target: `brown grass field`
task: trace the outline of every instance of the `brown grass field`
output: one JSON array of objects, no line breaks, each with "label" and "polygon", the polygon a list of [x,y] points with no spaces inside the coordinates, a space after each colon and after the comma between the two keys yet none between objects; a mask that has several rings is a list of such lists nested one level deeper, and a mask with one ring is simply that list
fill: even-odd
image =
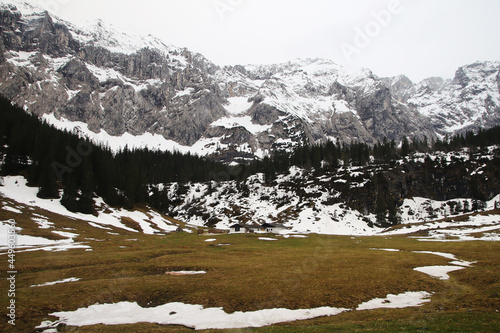
[{"label": "brown grass field", "polygon": [[[45,320],[56,320],[48,314],[59,311],[71,311],[98,303],[135,302],[144,307],[152,307],[172,302],[181,302],[209,307],[223,307],[226,312],[280,308],[299,309],[326,306],[352,308],[370,299],[411,291],[425,291],[434,293],[431,302],[419,307],[348,312],[335,316],[281,324],[257,329],[225,330],[231,332],[494,332],[500,332],[500,244],[496,242],[422,242],[406,236],[388,237],[353,237],[312,235],[308,238],[281,238],[274,242],[260,241],[257,235],[215,235],[217,242],[207,244],[205,236],[183,233],[164,235],[147,235],[115,229],[113,236],[106,230],[91,227],[87,222],[70,219],[42,210],[22,207],[23,215],[0,209],[0,221],[15,219],[23,234],[59,239],[51,230],[69,230],[80,235],[76,240],[92,247],[92,253],[78,248],[63,252],[38,251],[17,253],[16,258],[16,326],[7,325],[6,315],[0,324],[0,332],[35,332],[35,327]],[[449,260],[435,255],[415,253],[411,251],[432,251],[452,253],[460,259],[478,262],[472,267],[451,273],[450,280],[439,280],[413,270],[417,266],[448,265]],[[141,323],[132,325],[73,327],[59,327],[60,332],[190,332],[190,328]],[[55,225],[55,229],[41,229],[32,221],[33,213],[44,215]],[[29,286],[73,277],[82,278],[76,282],[33,288]],[[166,271],[205,270],[208,274],[187,276],[166,275]],[[0,284],[2,308],[6,309],[8,284],[4,277]],[[401,252],[374,251],[370,248],[395,248]],[[4,253],[2,266],[7,273],[7,258]],[[216,246],[220,243],[232,245]]]}]

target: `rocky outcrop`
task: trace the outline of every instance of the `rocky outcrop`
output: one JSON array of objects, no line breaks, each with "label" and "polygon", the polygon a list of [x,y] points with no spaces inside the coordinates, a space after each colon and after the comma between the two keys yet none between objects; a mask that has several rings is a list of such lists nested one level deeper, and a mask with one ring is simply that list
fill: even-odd
[{"label": "rocky outcrop", "polygon": [[27,18],[17,11],[15,6],[8,5],[4,5],[0,13],[0,21],[2,28],[3,43],[8,50],[31,52],[35,51],[39,51],[45,54],[57,57],[63,56],[72,48],[78,47],[78,45],[73,39],[68,28],[63,24],[55,23],[49,13],[45,11]]},{"label": "rocky outcrop", "polygon": [[62,83],[65,84],[68,89],[72,90],[76,90],[93,91],[99,88],[99,81],[88,69],[84,62],[79,59],[72,59],[66,64],[61,67],[58,71],[62,76]]},{"label": "rocky outcrop", "polygon": [[496,77],[498,91],[500,91],[500,70],[497,75],[497,79]]},{"label": "rocky outcrop", "polygon": [[470,83],[470,79],[467,75],[464,69],[465,68],[461,68],[457,70],[453,81],[453,84],[458,85],[463,88],[468,87],[466,86]]},{"label": "rocky outcrop", "polygon": [[379,87],[381,88],[372,94],[358,97],[356,101],[357,109],[363,123],[368,131],[375,140],[382,141],[385,137],[389,140],[399,140],[404,137],[423,139],[424,136],[430,137],[434,137],[432,127],[423,116],[404,105],[399,103],[393,103],[393,96],[389,88],[385,87]]},{"label": "rocky outcrop", "polygon": [[407,103],[416,109],[427,118],[438,135],[444,136],[471,130],[476,131],[482,128],[489,128],[497,125],[500,117],[500,91],[497,78],[500,74],[500,62],[485,62],[464,66],[458,69],[453,80],[445,80],[438,78],[429,79],[417,85],[416,93]]},{"label": "rocky outcrop", "polygon": [[389,88],[392,96],[396,100],[401,103],[406,103],[415,93],[415,85],[407,76],[401,75],[394,78],[389,78],[383,79],[384,84]]},{"label": "rocky outcrop", "polygon": [[[24,16],[13,6],[2,5],[0,12],[2,31],[3,58],[1,72],[0,92],[21,105],[29,105],[30,111],[40,115],[53,112],[59,117],[87,123],[91,129],[97,132],[102,129],[113,135],[119,136],[126,132],[137,135],[149,132],[160,134],[181,144],[191,145],[201,138],[211,123],[225,115],[219,90],[211,76],[218,68],[200,55],[179,48],[159,49],[140,47],[131,54],[114,49],[108,49],[100,45],[98,40],[88,40],[88,36],[102,37],[102,24],[94,34],[73,28],[69,23],[54,19],[46,12],[33,12],[33,15]],[[187,89],[191,89],[188,97],[176,95]]]},{"label": "rocky outcrop", "polygon": [[258,97],[254,99],[254,105],[249,112],[252,117],[252,122],[257,124],[264,125],[271,125],[276,122],[282,117],[286,116],[286,113],[274,107],[261,103],[262,99]]}]

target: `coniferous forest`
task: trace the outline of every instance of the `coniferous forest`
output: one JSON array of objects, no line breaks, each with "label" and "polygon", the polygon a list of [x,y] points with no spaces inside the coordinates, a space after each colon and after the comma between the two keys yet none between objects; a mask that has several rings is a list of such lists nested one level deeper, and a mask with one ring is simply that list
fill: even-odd
[{"label": "coniferous forest", "polygon": [[61,201],[70,211],[88,213],[92,213],[93,195],[95,194],[103,198],[109,205],[130,208],[139,203],[148,203],[150,199],[148,193],[148,184],[175,182],[200,182],[208,180],[210,175],[226,168],[223,164],[214,161],[187,154],[141,150],[125,150],[115,153],[105,146],[96,144],[75,134],[58,130],[43,122],[38,117],[28,114],[22,109],[11,104],[9,100],[0,98],[0,156],[3,161],[1,171],[1,175],[24,175],[31,186],[39,187],[38,196],[42,198],[60,198],[60,190],[63,189]]},{"label": "coniferous forest", "polygon": [[[176,182],[181,183],[233,180],[241,182],[251,175],[263,173],[267,182],[272,182],[276,176],[287,172],[292,165],[311,171],[316,176],[334,172],[343,166],[363,166],[370,165],[385,166],[372,175],[374,188],[369,209],[374,213],[385,216],[394,212],[402,194],[394,194],[398,186],[388,173],[398,160],[417,152],[426,153],[436,151],[455,151],[468,146],[473,151],[480,151],[488,146],[500,144],[500,127],[474,133],[470,132],[441,140],[418,140],[405,137],[401,143],[385,140],[373,146],[356,142],[344,143],[340,141],[299,147],[292,152],[277,152],[270,156],[243,165],[229,166],[209,157],[202,157],[176,152],[162,152],[145,149],[135,150],[126,149],[113,153],[108,147],[94,143],[73,133],[58,130],[1,97],[0,102],[0,145],[1,175],[24,175],[30,186],[38,187],[38,197],[60,199],[62,204],[70,211],[94,214],[94,196],[100,196],[109,206],[131,208],[139,204],[148,204],[161,211],[168,212],[171,205],[166,195],[153,185]],[[457,194],[468,193],[484,201],[491,193],[498,194],[475,177],[467,177],[466,191]],[[440,166],[429,160],[412,173],[408,173],[404,182],[413,174],[435,180],[444,172],[445,166]],[[490,164],[491,176],[500,179],[500,159],[498,155]],[[438,199],[454,196],[444,190],[440,192],[420,193]],[[356,207],[356,199],[347,199]],[[409,189],[405,195],[415,195]],[[457,171],[455,176],[464,178]],[[411,165],[403,167],[409,169]]]}]

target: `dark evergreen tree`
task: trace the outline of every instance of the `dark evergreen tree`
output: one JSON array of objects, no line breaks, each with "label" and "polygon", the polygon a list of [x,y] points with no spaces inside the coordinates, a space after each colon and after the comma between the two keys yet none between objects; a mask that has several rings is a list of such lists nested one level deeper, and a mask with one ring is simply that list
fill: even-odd
[{"label": "dark evergreen tree", "polygon": [[82,175],[81,179],[80,188],[81,193],[80,198],[78,202],[78,208],[79,212],[86,214],[93,214],[95,209],[94,208],[94,202],[93,198],[94,194],[94,176],[91,164],[89,158],[85,157],[83,161],[82,168]]},{"label": "dark evergreen tree", "polygon": [[40,175],[40,179],[38,184],[39,188],[37,195],[39,198],[46,199],[60,199],[59,191],[56,178],[54,172],[48,163],[43,163],[41,169]]},{"label": "dark evergreen tree", "polygon": [[385,197],[383,191],[379,190],[377,195],[376,208],[376,216],[377,224],[382,227],[386,227],[388,226],[387,219],[387,205]]},{"label": "dark evergreen tree", "polygon": [[397,225],[401,223],[401,221],[398,210],[397,204],[395,200],[391,198],[388,203],[388,220],[391,225]]},{"label": "dark evergreen tree", "polygon": [[483,209],[485,206],[486,197],[485,196],[480,189],[479,185],[479,181],[477,176],[473,176],[471,179],[469,187],[470,187],[469,191],[471,196],[473,200],[472,203],[472,208],[471,206],[472,211],[476,212]]},{"label": "dark evergreen tree", "polygon": [[408,139],[405,135],[402,142],[401,155],[404,156],[404,157],[409,155],[410,151],[410,144]]},{"label": "dark evergreen tree", "polygon": [[54,161],[54,150],[50,149],[49,152],[38,161],[40,171],[37,175],[36,184],[39,188],[37,196],[43,199],[60,199],[58,184],[56,176],[54,171],[51,166]]},{"label": "dark evergreen tree", "polygon": [[61,200],[61,204],[67,209],[72,212],[79,212],[78,193],[75,178],[70,176],[65,183],[65,186]]}]

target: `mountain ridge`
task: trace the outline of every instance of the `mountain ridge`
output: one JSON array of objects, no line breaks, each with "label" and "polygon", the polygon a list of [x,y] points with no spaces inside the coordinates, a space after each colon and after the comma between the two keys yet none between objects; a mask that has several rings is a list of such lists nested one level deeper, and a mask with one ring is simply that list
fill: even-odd
[{"label": "mountain ridge", "polygon": [[98,138],[99,133],[117,137],[129,134],[142,138],[146,135],[158,135],[164,138],[164,143],[149,148],[174,147],[201,155],[210,155],[228,162],[241,162],[282,150],[288,151],[305,144],[314,144],[328,140],[374,144],[385,139],[400,141],[405,137],[433,139],[465,131],[491,127],[500,124],[500,62],[476,63],[459,68],[453,80],[432,77],[416,84],[403,75],[391,78],[377,77],[369,68],[351,74],[329,59],[300,59],[273,65],[217,66],[200,54],[166,44],[152,35],[140,36],[124,32],[100,21],[88,28],[81,28],[34,7],[16,2],[16,6],[2,4],[0,9],[2,32],[0,48],[0,93],[41,117],[53,114],[57,119],[88,124],[87,136]]}]

